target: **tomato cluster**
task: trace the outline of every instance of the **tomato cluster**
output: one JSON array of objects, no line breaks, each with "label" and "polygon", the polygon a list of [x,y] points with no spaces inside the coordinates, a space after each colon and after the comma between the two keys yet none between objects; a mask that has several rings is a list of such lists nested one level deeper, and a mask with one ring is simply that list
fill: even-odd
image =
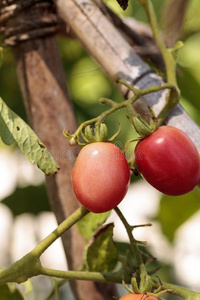
[{"label": "tomato cluster", "polygon": [[[153,133],[147,137],[139,141],[135,149],[135,161],[139,171],[144,178],[155,188],[165,194],[172,195],[181,195],[189,192],[197,185],[200,180],[200,159],[199,154],[194,144],[187,135],[177,128],[169,126],[161,126]],[[129,185],[130,177],[130,172],[128,163],[122,151],[116,146],[109,142],[96,142],[84,146],[80,152],[77,159],[72,172],[72,182],[75,194],[80,203],[89,210],[96,213],[101,213],[112,209],[120,203],[126,194]]]}]

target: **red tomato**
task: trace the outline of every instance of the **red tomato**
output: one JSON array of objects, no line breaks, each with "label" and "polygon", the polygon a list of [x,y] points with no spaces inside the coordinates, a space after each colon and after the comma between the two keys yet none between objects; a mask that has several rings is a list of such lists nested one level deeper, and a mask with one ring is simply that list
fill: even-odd
[{"label": "red tomato", "polygon": [[111,210],[119,204],[126,194],[129,185],[130,177],[130,172],[128,163],[124,155],[120,149],[112,143],[106,142],[96,142],[84,146],[80,152],[75,163],[72,173],[72,182],[75,194],[80,203],[89,210],[95,213],[100,213]]},{"label": "red tomato", "polygon": [[158,300],[154,297],[145,295],[146,294],[129,294],[125,295],[118,300]]},{"label": "red tomato", "polygon": [[200,179],[200,157],[195,145],[185,133],[175,127],[167,126],[160,126],[154,133],[140,141],[136,146],[135,153],[136,164],[143,177],[154,187],[163,193],[169,195],[181,195],[190,192],[198,183]]}]

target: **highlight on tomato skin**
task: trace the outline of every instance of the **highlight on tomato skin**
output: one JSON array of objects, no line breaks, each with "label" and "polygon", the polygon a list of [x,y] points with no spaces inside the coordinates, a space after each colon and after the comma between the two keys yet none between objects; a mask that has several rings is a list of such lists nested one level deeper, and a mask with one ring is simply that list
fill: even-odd
[{"label": "highlight on tomato skin", "polygon": [[170,126],[161,126],[151,135],[138,142],[135,149],[135,160],[139,171],[146,181],[159,191],[167,195],[176,196],[188,193],[200,182],[200,159],[198,151],[194,143],[184,132],[177,128]]},{"label": "highlight on tomato skin", "polygon": [[145,295],[147,294],[128,294],[123,296],[118,300],[157,300],[157,298],[150,296]]},{"label": "highlight on tomato skin", "polygon": [[115,145],[109,142],[97,142],[86,145],[82,148],[78,156],[72,171],[72,183],[75,194],[79,202],[87,209],[95,213],[100,213],[108,211],[117,206],[123,199],[128,189],[130,180],[130,171],[128,163],[122,151]]}]

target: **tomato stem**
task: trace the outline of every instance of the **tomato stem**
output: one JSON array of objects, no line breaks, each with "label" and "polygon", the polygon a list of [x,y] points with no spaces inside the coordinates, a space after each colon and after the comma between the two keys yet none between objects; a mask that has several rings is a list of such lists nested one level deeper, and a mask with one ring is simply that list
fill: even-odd
[{"label": "tomato stem", "polygon": [[200,300],[200,293],[196,292],[181,286],[176,285],[169,283],[161,282],[161,283],[157,281],[153,281],[153,287],[156,288],[161,288],[162,290],[166,290],[167,292],[172,294],[175,295],[179,296],[184,299],[189,300]]},{"label": "tomato stem", "polygon": [[182,46],[181,42],[176,44],[173,49],[167,49],[164,42],[162,35],[161,35],[154,8],[151,0],[139,0],[140,3],[144,8],[148,17],[152,30],[155,40],[159,48],[165,64],[166,70],[166,72],[167,82],[173,86],[174,87],[170,90],[168,95],[166,104],[160,113],[158,117],[158,121],[159,125],[160,126],[171,111],[178,103],[180,98],[180,92],[177,84],[176,73],[176,53],[178,49]]},{"label": "tomato stem", "polygon": [[[84,129],[89,125],[93,125],[96,127],[100,126],[103,121],[109,116],[119,110],[124,108],[128,109],[129,112],[131,116],[131,118],[136,115],[136,112],[133,106],[134,103],[141,97],[147,94],[154,93],[161,90],[168,89],[174,89],[174,85],[169,83],[165,83],[161,85],[155,85],[145,89],[140,90],[140,89],[135,88],[126,82],[120,79],[119,78],[117,82],[122,84],[132,90],[134,94],[131,98],[119,103],[117,103],[110,99],[104,98],[100,98],[100,102],[104,104],[109,104],[107,105],[112,106],[107,110],[103,112],[98,116],[82,123],[73,134],[69,134],[68,130],[64,130],[63,133],[66,138],[73,139],[73,141],[76,141],[79,145],[83,146],[86,144],[80,140],[80,135],[84,139],[87,144],[88,140],[84,138]],[[109,141],[113,141],[113,137],[107,140]],[[113,136],[115,137],[119,134],[117,134]],[[74,142],[72,145],[75,144]]]},{"label": "tomato stem", "polygon": [[[143,293],[147,291],[151,291],[152,287],[151,278],[148,274],[146,270],[145,265],[142,258],[142,254],[139,248],[138,247],[138,243],[139,243],[133,236],[132,230],[136,228],[130,225],[129,224],[121,211],[117,206],[115,209],[115,211],[122,222],[127,232],[129,239],[131,247],[135,256],[136,262],[136,267],[138,270],[138,271],[140,278],[139,290],[142,294]],[[139,291],[135,291],[135,286],[136,285],[132,286],[134,292],[138,292]],[[135,283],[136,283],[135,279],[134,282]]]}]

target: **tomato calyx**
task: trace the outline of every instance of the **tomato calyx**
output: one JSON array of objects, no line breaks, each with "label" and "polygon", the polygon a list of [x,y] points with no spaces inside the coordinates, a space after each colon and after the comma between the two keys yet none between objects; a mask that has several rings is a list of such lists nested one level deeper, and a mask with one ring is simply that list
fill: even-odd
[{"label": "tomato calyx", "polygon": [[95,124],[94,126],[90,125],[87,125],[81,132],[82,137],[86,143],[103,142],[111,142],[118,136],[121,131],[121,126],[119,126],[119,128],[117,132],[110,138],[108,138],[108,129],[106,125],[107,124],[101,123],[99,124]]},{"label": "tomato calyx", "polygon": [[80,126],[74,134],[70,134],[68,130],[64,130],[63,134],[64,134],[65,137],[69,139],[69,142],[71,146],[80,145],[80,146],[84,146],[91,143],[100,142],[113,142],[121,132],[121,128],[120,123],[117,132],[112,135],[109,139],[108,134],[108,129],[105,123],[99,122],[101,123],[97,122],[94,124],[89,124],[89,126],[87,121]]},{"label": "tomato calyx", "polygon": [[149,105],[148,110],[149,108],[149,113],[144,113],[145,115],[149,117],[149,123],[139,114],[135,114],[132,119],[131,122],[134,127],[136,131],[139,134],[140,138],[138,139],[142,139],[148,136],[154,132],[158,127],[158,122],[154,112],[152,108]]},{"label": "tomato calyx", "polygon": [[131,281],[132,289],[128,288],[123,280],[122,283],[124,287],[129,293],[121,298],[119,299],[122,300],[129,299],[128,295],[132,296],[134,297],[130,297],[130,300],[132,299],[133,300],[135,299],[140,300],[147,299],[152,300],[161,299],[160,297],[164,294],[168,292],[173,294],[173,290],[169,289],[162,289],[162,282],[160,282],[160,286],[155,290],[152,286],[152,281],[150,276],[147,276],[150,278],[147,280],[148,282],[147,286],[146,284],[146,289],[141,289],[141,287],[139,288],[135,277],[133,277]]},{"label": "tomato calyx", "polygon": [[[122,283],[124,287],[129,293],[128,295],[137,295],[137,300],[141,300],[146,299],[152,300],[161,299],[160,297],[164,294],[168,292],[173,294],[173,289],[163,289],[162,283],[158,276],[159,285],[156,288],[154,287],[155,281],[153,281],[150,275],[148,275],[146,271],[142,271],[140,274],[140,278],[139,283],[136,278],[136,274],[133,275],[131,279],[131,288],[129,288],[123,279]],[[127,296],[126,298],[125,296],[124,300],[126,299],[128,300]],[[138,296],[142,296],[139,299]],[[123,297],[119,299],[123,300]],[[131,297],[130,300],[132,299]],[[134,296],[133,299],[134,300]]]}]

